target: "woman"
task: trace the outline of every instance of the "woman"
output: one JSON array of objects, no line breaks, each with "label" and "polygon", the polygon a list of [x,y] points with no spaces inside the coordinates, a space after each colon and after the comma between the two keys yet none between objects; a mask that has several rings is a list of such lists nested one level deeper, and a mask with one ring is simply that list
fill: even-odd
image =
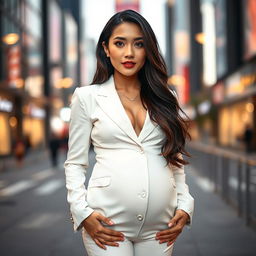
[{"label": "woman", "polygon": [[[155,35],[147,21],[138,12],[127,10],[116,14],[108,21],[101,34],[97,46],[96,54],[97,58],[97,69],[91,85],[76,89],[72,97],[69,148],[67,159],[65,163],[66,185],[75,232],[81,229],[84,243],[89,256],[99,256],[103,255],[114,256],[147,256],[172,255],[173,244],[185,225],[191,226],[194,201],[185,182],[184,165],[188,163],[182,158],[182,154],[189,156],[184,148],[186,137],[189,136],[185,123],[179,113],[180,109],[176,98],[167,86],[167,74],[164,61],[160,53]],[[92,142],[96,156],[96,162],[86,191],[84,186],[85,178],[85,171],[88,166],[88,150]]]}]

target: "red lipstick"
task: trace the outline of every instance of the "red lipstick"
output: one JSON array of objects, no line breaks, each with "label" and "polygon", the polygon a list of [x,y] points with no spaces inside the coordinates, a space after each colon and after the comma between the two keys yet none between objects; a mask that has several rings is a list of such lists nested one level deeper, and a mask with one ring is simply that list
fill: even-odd
[{"label": "red lipstick", "polygon": [[126,68],[133,68],[134,67],[136,63],[131,61],[127,61],[122,63]]}]

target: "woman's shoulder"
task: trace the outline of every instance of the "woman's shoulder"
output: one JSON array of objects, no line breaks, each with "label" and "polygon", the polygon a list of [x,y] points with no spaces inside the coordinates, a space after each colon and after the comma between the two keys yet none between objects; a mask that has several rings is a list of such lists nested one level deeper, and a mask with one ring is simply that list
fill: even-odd
[{"label": "woman's shoulder", "polygon": [[88,111],[91,113],[95,108],[96,104],[96,100],[95,100],[97,93],[97,92],[99,85],[95,84],[91,84],[93,85],[87,85],[79,87],[75,87],[77,88],[75,90],[73,94],[74,99],[76,96],[85,108],[86,106],[87,111]]},{"label": "woman's shoulder", "polygon": [[92,85],[87,85],[81,86],[76,88],[77,93],[80,93],[80,95],[89,95],[93,93],[95,93],[99,86],[98,84],[90,84]]},{"label": "woman's shoulder", "polygon": [[99,85],[95,84],[91,84],[93,85],[85,85],[80,87],[76,87],[76,88],[74,92],[74,94],[77,94],[80,99],[88,100],[94,98],[98,89]]}]

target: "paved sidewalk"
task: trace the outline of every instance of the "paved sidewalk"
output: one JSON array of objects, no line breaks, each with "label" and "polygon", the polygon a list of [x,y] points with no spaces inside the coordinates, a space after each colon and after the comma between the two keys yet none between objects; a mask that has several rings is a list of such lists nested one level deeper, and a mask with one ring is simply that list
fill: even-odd
[{"label": "paved sidewalk", "polygon": [[179,238],[178,238],[174,247],[173,256],[256,256],[256,231],[246,226],[243,219],[237,217],[235,210],[226,204],[219,195],[212,192],[204,188],[203,184],[200,184],[201,180],[196,171],[191,167],[186,167],[187,181],[190,187],[190,191],[195,199],[195,208],[192,226],[191,229],[185,228]]},{"label": "paved sidewalk", "polygon": [[[22,167],[18,167],[14,156],[10,156],[4,159],[0,159],[0,175],[3,173],[9,172],[13,172],[25,170],[31,167],[31,165],[43,162],[46,162],[50,164],[50,154],[48,149],[44,148],[45,149],[37,149],[31,150],[25,155],[24,160]],[[66,157],[66,153],[64,150],[60,150],[59,155],[59,166],[62,168],[63,161]]]},{"label": "paved sidewalk", "polygon": [[[189,185],[191,193],[195,199],[195,209],[191,229],[185,227],[176,242],[174,247],[173,256],[254,256],[256,251],[256,231],[246,226],[243,219],[237,217],[236,211],[224,202],[218,194],[214,194],[210,189],[207,189],[207,184],[203,183],[201,178],[197,172],[190,166],[184,167],[187,175],[187,182]],[[42,235],[42,237],[49,236],[49,232],[61,238],[53,241],[46,247],[47,253],[44,255],[53,256],[61,255],[64,256],[79,256],[86,255],[83,245],[80,232],[74,235],[72,225],[69,220],[66,198],[66,191],[63,186],[63,190],[55,193],[47,199],[48,207],[45,201],[44,207],[44,211],[51,211],[53,205],[57,205],[56,207],[61,214],[65,213],[65,218],[61,219],[62,225],[55,225],[48,229],[41,229],[37,231],[37,235]],[[21,173],[18,169],[8,170],[0,175],[5,179],[10,178],[11,182],[19,176],[23,179],[34,172],[36,172],[35,167],[45,168],[39,165],[41,161],[46,167],[49,166],[47,151],[33,158],[33,154]],[[29,196],[24,193],[17,198],[29,198],[28,205],[32,204],[33,198],[31,189]],[[19,245],[21,241],[9,234],[13,239],[13,245]],[[91,151],[90,158],[91,165],[90,169],[91,171],[94,161],[94,155]],[[64,179],[63,169],[61,166],[60,171],[56,173]],[[29,233],[27,230],[23,236],[27,238]],[[36,245],[29,243],[31,248]],[[33,161],[33,166],[28,162]],[[60,162],[64,160],[63,155]],[[21,234],[14,232],[17,236]],[[90,170],[87,175],[90,176]],[[36,198],[35,202],[40,200]],[[53,178],[49,177],[49,181]],[[42,251],[40,255],[43,255]]]}]

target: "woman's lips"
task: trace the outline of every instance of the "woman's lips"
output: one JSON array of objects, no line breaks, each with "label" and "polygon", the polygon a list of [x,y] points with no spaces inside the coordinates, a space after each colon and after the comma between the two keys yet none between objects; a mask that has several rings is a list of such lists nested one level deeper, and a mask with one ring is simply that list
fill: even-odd
[{"label": "woman's lips", "polygon": [[125,68],[133,68],[134,67],[136,63],[130,62],[124,62],[126,63],[121,63],[123,64]]}]

